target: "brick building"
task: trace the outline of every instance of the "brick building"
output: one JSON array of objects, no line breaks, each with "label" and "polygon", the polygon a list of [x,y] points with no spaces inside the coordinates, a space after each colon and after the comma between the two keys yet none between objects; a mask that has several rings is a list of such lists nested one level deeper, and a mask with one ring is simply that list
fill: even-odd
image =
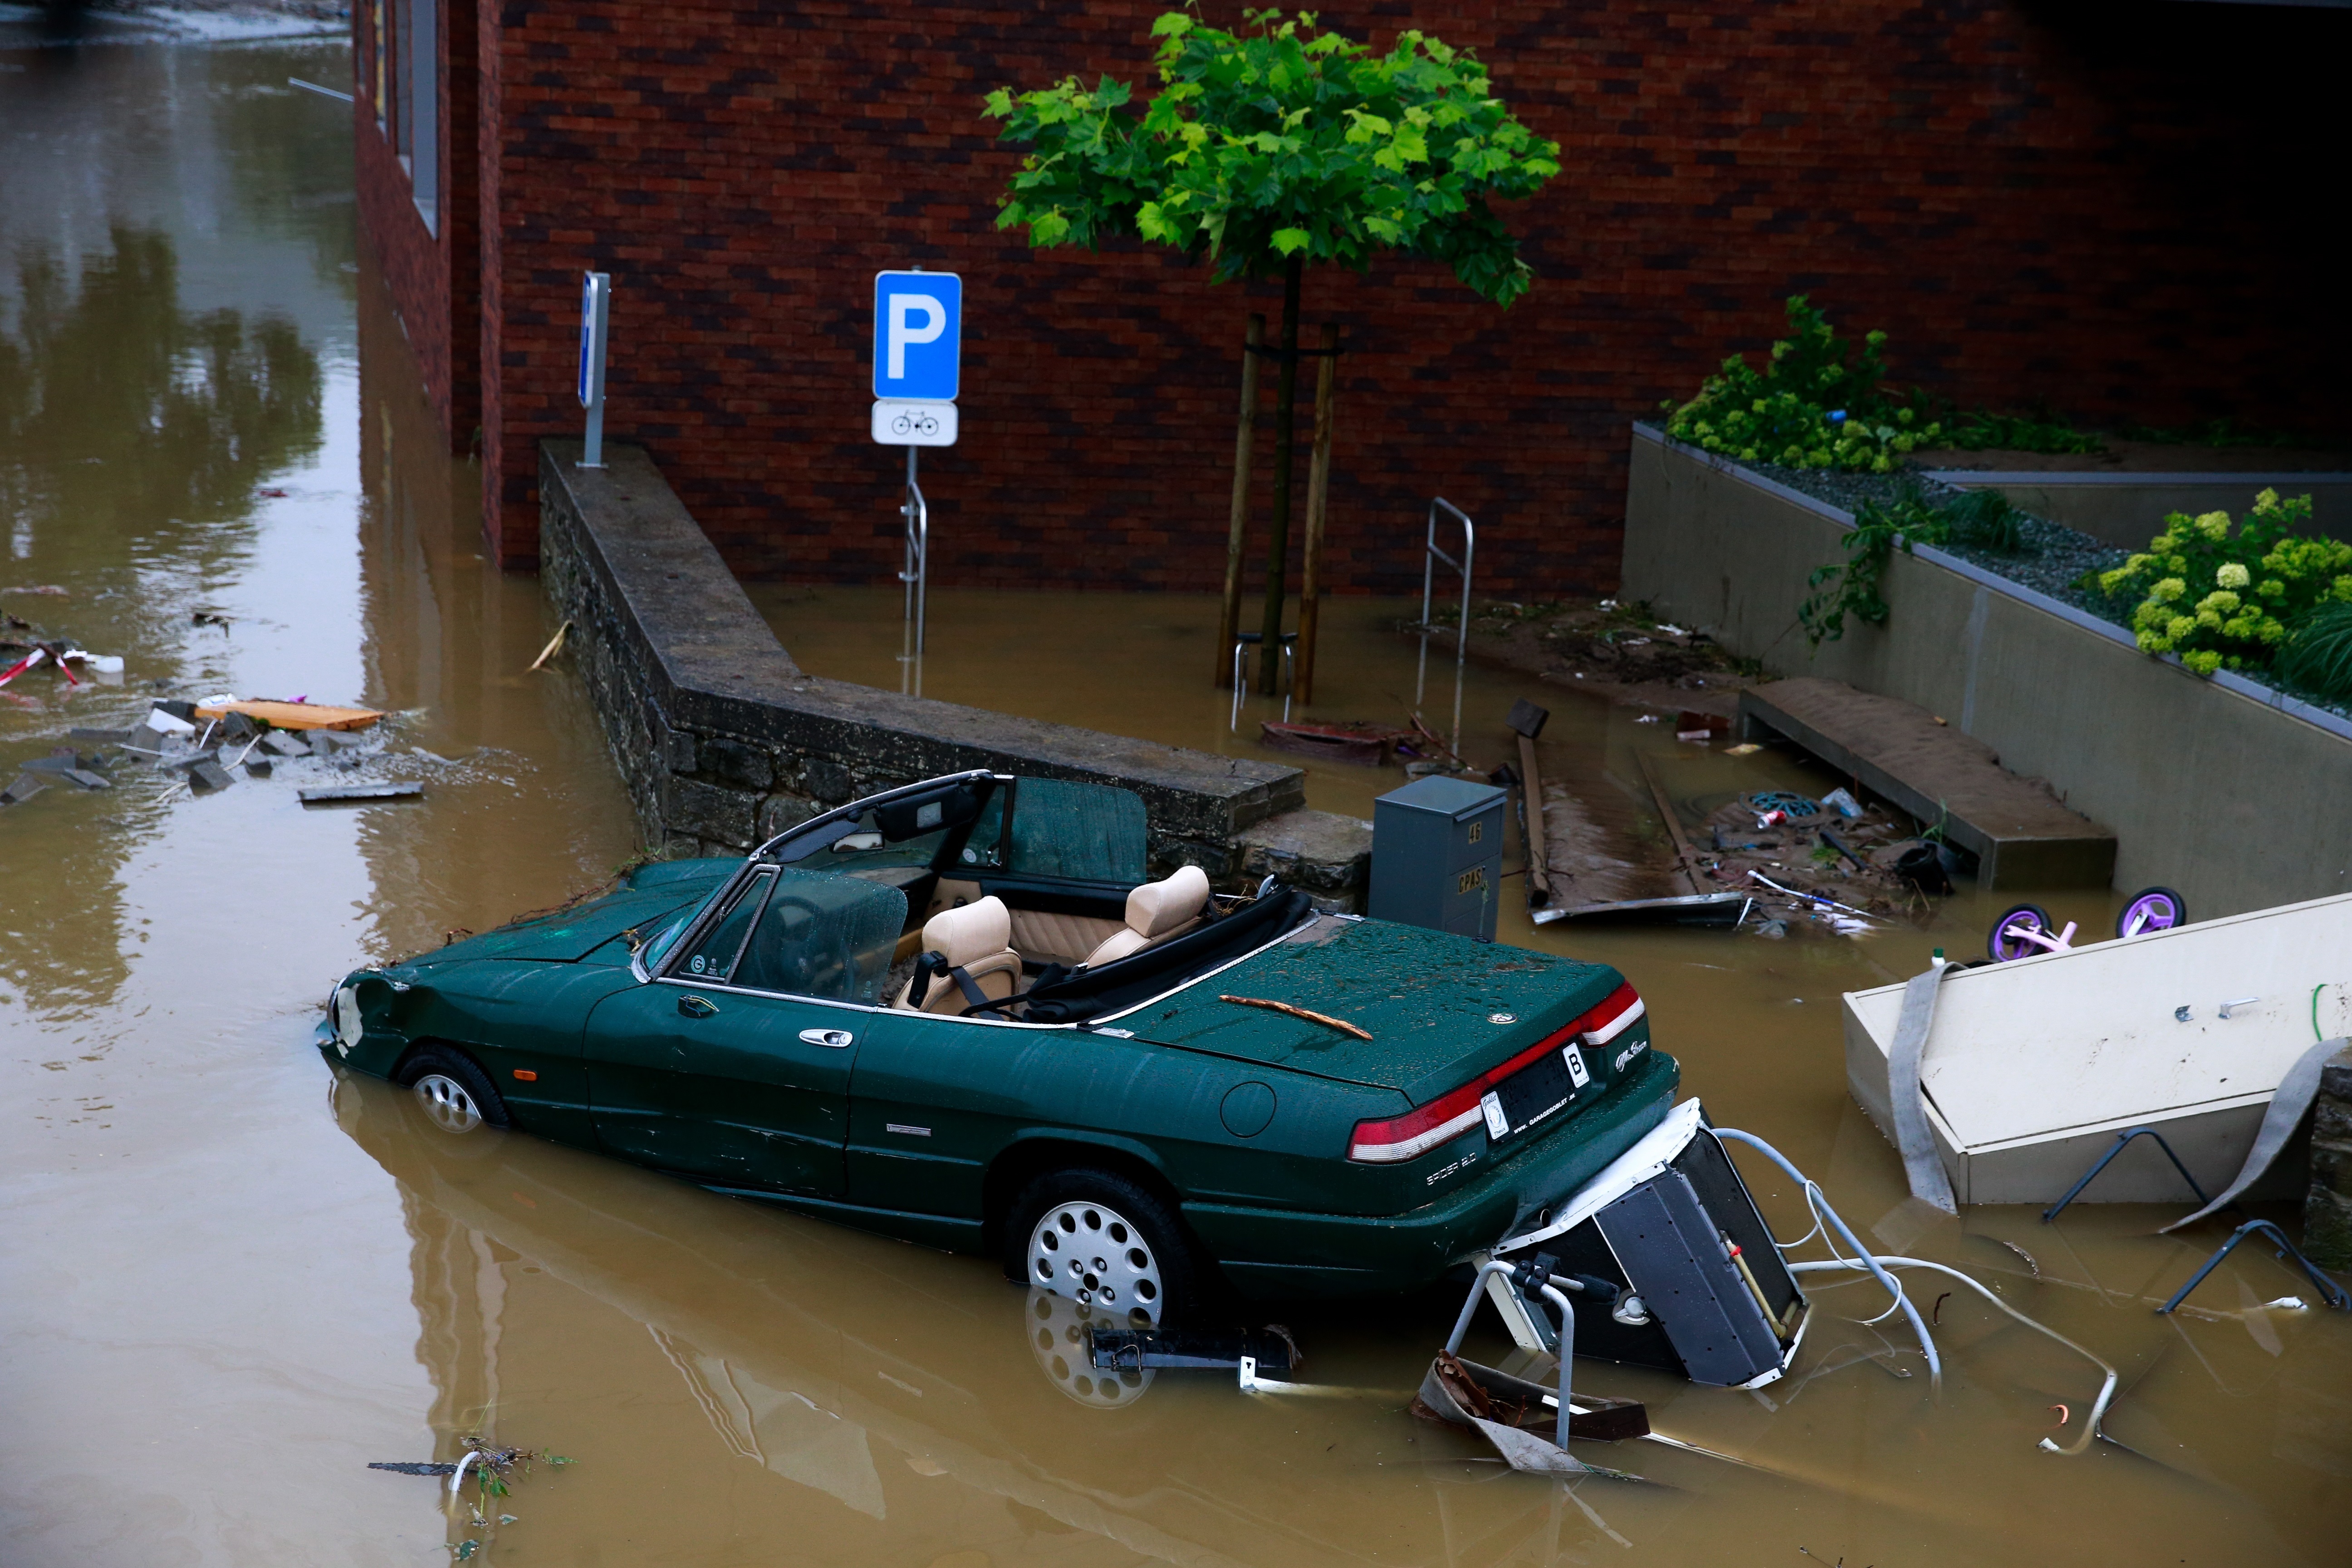
[{"label": "brick building", "polygon": [[[1417,527],[1428,494],[1444,492],[1481,519],[1481,588],[1524,595],[1614,583],[1628,422],[1687,392],[1726,353],[1769,342],[1788,292],[1808,290],[1846,329],[1888,328],[1895,376],[1958,401],[2161,425],[2220,416],[2340,431],[2347,423],[2346,305],[2320,221],[2352,142],[2334,96],[2352,14],[2286,5],[1932,0],[1728,0],[1702,11],[1628,0],[1462,0],[1442,6],[1391,1],[1322,14],[1328,25],[1380,41],[1414,24],[1478,50],[1513,109],[1564,148],[1565,174],[1537,200],[1505,209],[1539,281],[1508,313],[1477,301],[1434,262],[1309,277],[1307,321],[1337,320],[1346,335],[1330,530],[1333,579],[1343,588],[1395,590],[1417,576]],[[1160,247],[1037,253],[992,227],[995,196],[1017,159],[978,112],[984,90],[1080,73],[1146,79],[1154,4],[984,1],[947,9],[616,0],[362,0],[355,12],[362,215],[451,446],[482,452],[486,532],[505,563],[535,560],[537,440],[579,427],[572,390],[580,271],[614,275],[608,436],[643,443],[740,573],[869,581],[896,568],[898,457],[866,437],[869,277],[886,265],[953,269],[967,279],[962,445],[926,459],[940,583],[1210,588],[1221,574],[1240,332],[1248,310],[1277,310],[1276,289],[1222,286]]]}]

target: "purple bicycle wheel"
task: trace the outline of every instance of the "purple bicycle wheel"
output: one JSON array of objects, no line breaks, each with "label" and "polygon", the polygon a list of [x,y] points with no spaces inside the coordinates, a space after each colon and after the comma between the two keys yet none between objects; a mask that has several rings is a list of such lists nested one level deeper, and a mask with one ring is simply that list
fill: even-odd
[{"label": "purple bicycle wheel", "polygon": [[2018,933],[2028,931],[2050,935],[2055,929],[2048,912],[2039,906],[2028,903],[2017,906],[2005,912],[1993,923],[1988,941],[1988,952],[1996,962],[2009,962],[2031,956],[2049,950]]},{"label": "purple bicycle wheel", "polygon": [[2143,889],[2128,901],[2117,917],[2116,931],[2118,938],[2169,929],[2186,923],[2185,901],[2178,891],[2158,885]]}]

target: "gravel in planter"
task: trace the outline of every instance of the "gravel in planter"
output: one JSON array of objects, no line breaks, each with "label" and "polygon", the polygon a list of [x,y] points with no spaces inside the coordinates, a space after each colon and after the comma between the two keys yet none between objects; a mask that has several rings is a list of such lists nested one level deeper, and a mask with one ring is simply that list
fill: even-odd
[{"label": "gravel in planter", "polygon": [[[2088,574],[2111,570],[2122,564],[2128,554],[2086,533],[2020,510],[2024,549],[2013,555],[1955,541],[1937,546],[1948,552],[2127,629],[2130,611],[2116,606],[2102,595],[2075,586]],[[1931,505],[1942,507],[1969,492],[1916,472],[1886,474],[1795,468],[1760,463],[1746,466],[1780,483],[1851,512],[1864,501],[1890,504],[1910,488]]]}]

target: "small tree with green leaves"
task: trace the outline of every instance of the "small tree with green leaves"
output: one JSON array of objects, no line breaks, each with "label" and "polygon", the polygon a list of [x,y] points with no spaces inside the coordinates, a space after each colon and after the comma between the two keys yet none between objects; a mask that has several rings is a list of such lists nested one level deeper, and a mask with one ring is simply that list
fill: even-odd
[{"label": "small tree with green leaves", "polygon": [[[1533,275],[1489,201],[1530,196],[1559,172],[1558,145],[1533,133],[1494,96],[1485,67],[1472,55],[1417,31],[1403,31],[1385,54],[1318,26],[1315,16],[1245,11],[1243,34],[1210,28],[1187,11],[1164,14],[1153,25],[1161,91],[1139,105],[1129,85],[1106,76],[1091,89],[1073,77],[1033,92],[999,89],[985,99],[985,113],[1004,122],[1000,139],[1032,148],[1001,200],[1000,228],[1024,228],[1036,248],[1138,237],[1210,259],[1216,281],[1280,275],[1285,284],[1276,407],[1275,496],[1264,647],[1278,646],[1288,536],[1300,297],[1307,267],[1336,264],[1364,272],[1380,251],[1444,260],[1474,293],[1506,308],[1528,289]],[[1276,658],[1262,659],[1264,689],[1273,690]]]}]

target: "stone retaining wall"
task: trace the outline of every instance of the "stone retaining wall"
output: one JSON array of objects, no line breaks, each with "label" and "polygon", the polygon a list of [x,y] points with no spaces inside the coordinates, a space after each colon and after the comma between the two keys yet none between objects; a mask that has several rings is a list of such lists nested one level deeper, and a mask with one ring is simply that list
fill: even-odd
[{"label": "stone retaining wall", "polygon": [[1197,864],[1224,889],[1275,873],[1335,909],[1360,909],[1371,827],[1357,819],[1304,809],[1304,773],[1293,767],[1220,756],[813,677],[799,669],[651,460],[638,447],[607,445],[604,469],[580,469],[578,441],[543,443],[541,482],[543,589],[572,627],[567,648],[590,691],[648,841],[668,857],[738,852],[822,810],[896,784],[973,767],[1118,785],[1136,791],[1147,805],[1154,873]]}]

